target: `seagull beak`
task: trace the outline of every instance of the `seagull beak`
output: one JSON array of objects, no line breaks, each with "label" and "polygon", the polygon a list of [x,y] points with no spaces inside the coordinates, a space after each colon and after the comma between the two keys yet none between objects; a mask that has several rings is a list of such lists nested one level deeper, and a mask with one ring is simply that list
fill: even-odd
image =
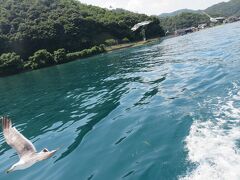
[{"label": "seagull beak", "polygon": [[62,147],[59,147],[55,150],[53,151],[56,151],[60,150],[60,148]]},{"label": "seagull beak", "polygon": [[11,172],[10,170],[6,170],[6,172],[7,174]]},{"label": "seagull beak", "polygon": [[56,149],[56,150],[51,151],[52,154],[54,154],[60,149]]},{"label": "seagull beak", "polygon": [[61,149],[61,147],[59,147],[54,150],[50,152],[55,153]]},{"label": "seagull beak", "polygon": [[58,150],[57,148],[56,150],[52,150],[50,153],[50,156],[49,157],[53,156]]}]

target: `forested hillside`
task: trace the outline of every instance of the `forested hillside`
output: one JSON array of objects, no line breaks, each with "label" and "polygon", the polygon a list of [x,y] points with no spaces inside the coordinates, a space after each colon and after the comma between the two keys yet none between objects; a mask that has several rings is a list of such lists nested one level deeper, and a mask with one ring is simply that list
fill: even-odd
[{"label": "forested hillside", "polygon": [[194,13],[181,13],[181,14],[174,16],[161,18],[160,21],[161,21],[161,25],[164,27],[165,31],[169,31],[172,32],[176,30],[176,29],[180,29],[184,28],[193,27],[191,26],[197,27],[199,24],[208,22],[209,20],[209,19],[206,15],[202,14]]},{"label": "forested hillside", "polygon": [[[14,55],[21,59],[25,62],[32,59],[28,58],[39,50],[44,49],[51,53],[59,49],[63,49],[66,52],[73,52],[83,50],[97,45],[104,44],[108,40],[115,40],[120,42],[125,39],[132,41],[137,40],[141,37],[139,32],[135,33],[131,32],[131,28],[133,25],[142,21],[149,20],[153,21],[147,32],[148,37],[158,36],[164,33],[159,24],[158,18],[146,16],[147,15],[133,13],[128,11],[112,11],[94,6],[87,5],[83,4],[76,0],[0,0],[0,54],[13,52],[17,54]],[[5,54],[3,59],[0,55],[0,75],[2,70],[6,66],[14,72],[12,65],[16,65],[16,57],[14,62],[7,62],[7,66],[5,60],[8,59]],[[8,54],[8,56],[14,56],[12,55]]]},{"label": "forested hillside", "polygon": [[168,13],[163,13],[158,16],[162,18],[167,17],[171,17],[182,14],[183,13],[201,13],[201,10],[197,10],[185,9],[181,9],[176,11]]}]

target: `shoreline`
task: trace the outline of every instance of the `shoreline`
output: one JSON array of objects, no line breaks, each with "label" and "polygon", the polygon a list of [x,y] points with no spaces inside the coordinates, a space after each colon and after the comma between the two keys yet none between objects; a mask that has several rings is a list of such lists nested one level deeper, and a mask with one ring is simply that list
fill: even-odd
[{"label": "shoreline", "polygon": [[165,39],[164,37],[160,38],[162,37],[158,37],[156,38],[152,38],[145,41],[140,41],[127,43],[115,45],[106,47],[105,50],[106,48],[106,52],[110,52],[118,50],[127,48],[136,47],[151,43],[157,41],[161,41]]},{"label": "shoreline", "polygon": [[[77,58],[72,60],[71,61],[57,64],[55,64],[48,66],[35,69],[26,69],[22,71],[14,72],[15,73],[4,74],[0,75],[0,78],[2,78],[15,75],[32,71],[46,68],[58,65],[60,65],[75,61],[91,57],[93,57],[100,54],[108,53],[119,50],[129,48],[141,46],[145,45],[159,41],[160,44],[164,40],[176,37],[179,37],[175,35],[169,35],[167,36],[152,38],[151,38],[146,41],[139,41],[126,43],[110,46],[105,47],[105,51],[95,54],[90,54],[84,57]],[[206,28],[201,30],[202,31],[216,27],[222,26],[220,24],[219,26],[215,26]],[[71,54],[77,53],[79,52],[71,52],[73,53]],[[229,23],[227,24],[231,24],[233,23]],[[195,33],[197,33],[196,32],[192,32]],[[87,50],[89,49],[84,49]],[[237,23],[236,21],[235,23]],[[196,31],[198,32],[200,31]],[[83,51],[85,50],[81,50]]]},{"label": "shoreline", "polygon": [[140,41],[127,43],[121,44],[105,47],[105,52],[102,52],[98,54],[93,54],[86,57],[81,58],[77,58],[68,62],[64,63],[56,64],[49,66],[36,69],[29,70],[25,70],[10,74],[2,75],[0,77],[1,78],[7,77],[15,75],[24,73],[29,72],[36,70],[42,69],[58,65],[66,64],[75,61],[80,60],[86,58],[93,57],[97,55],[111,52],[123,49],[134,47],[136,47],[152,43],[157,41],[161,41],[160,42],[166,39],[170,38],[172,37],[166,36],[164,37],[162,37],[152,38],[145,41]]}]

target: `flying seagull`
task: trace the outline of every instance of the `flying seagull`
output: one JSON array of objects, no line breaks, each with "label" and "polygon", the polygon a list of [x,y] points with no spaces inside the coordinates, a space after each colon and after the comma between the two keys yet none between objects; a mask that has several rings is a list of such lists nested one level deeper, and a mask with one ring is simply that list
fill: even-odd
[{"label": "flying seagull", "polygon": [[49,158],[54,155],[57,150],[49,151],[49,150],[45,148],[41,151],[37,153],[36,149],[32,143],[26,138],[14,127],[12,127],[12,123],[10,119],[6,117],[2,117],[2,123],[3,133],[7,144],[17,151],[19,158],[20,158],[18,162],[12,165],[6,172],[9,173],[16,170],[22,170],[30,167],[34,164],[38,162]]}]

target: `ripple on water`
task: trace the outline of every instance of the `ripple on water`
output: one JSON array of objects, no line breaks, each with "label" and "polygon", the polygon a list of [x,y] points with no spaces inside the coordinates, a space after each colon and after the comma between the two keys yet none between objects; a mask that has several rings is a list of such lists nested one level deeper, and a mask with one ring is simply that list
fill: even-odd
[{"label": "ripple on water", "polygon": [[[94,180],[111,179],[153,180],[164,179],[233,179],[239,179],[240,113],[239,68],[240,24],[236,23],[209,29],[184,36],[169,39],[149,45],[121,50],[96,56],[86,59],[0,79],[0,113],[6,113],[11,116],[18,129],[36,145],[37,149],[41,149],[46,146],[50,149],[61,147],[54,157],[31,168],[8,175],[0,172],[0,179],[17,180],[41,180],[90,179]],[[4,143],[2,132],[0,132],[0,148],[1,162],[0,171],[4,171],[12,163],[18,160],[12,149]]]}]

